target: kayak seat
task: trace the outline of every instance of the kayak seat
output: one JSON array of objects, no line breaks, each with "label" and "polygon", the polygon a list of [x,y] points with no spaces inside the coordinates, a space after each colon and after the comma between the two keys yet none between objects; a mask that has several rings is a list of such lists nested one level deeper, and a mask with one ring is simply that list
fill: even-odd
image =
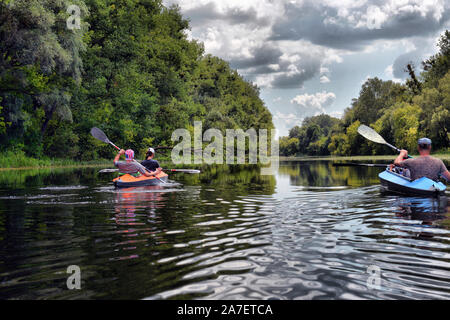
[{"label": "kayak seat", "polygon": [[412,181],[411,178],[404,175],[393,170],[388,170],[390,173],[395,175],[401,178],[411,182]]}]

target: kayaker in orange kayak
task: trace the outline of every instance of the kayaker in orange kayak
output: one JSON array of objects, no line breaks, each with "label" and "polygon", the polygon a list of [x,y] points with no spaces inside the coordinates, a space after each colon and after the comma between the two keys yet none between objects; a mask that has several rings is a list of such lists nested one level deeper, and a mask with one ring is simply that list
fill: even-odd
[{"label": "kayaker in orange kayak", "polygon": [[155,174],[155,175],[159,174],[162,170],[162,169],[157,161],[153,159],[155,155],[155,151],[153,148],[149,148],[147,151],[146,155],[145,160],[141,162],[141,166],[142,165],[149,171]]},{"label": "kayaker in orange kayak", "polygon": [[[154,176],[158,173],[150,173],[146,171],[144,167],[140,166],[137,162],[134,161],[134,151],[130,149],[127,150],[121,149],[119,153],[116,156],[114,160],[114,165],[119,169],[119,173],[124,174],[129,174],[136,177],[140,176],[141,174],[149,177]],[[126,162],[119,161],[121,155],[125,155]]]},{"label": "kayaker in orange kayak", "polygon": [[410,177],[413,181],[422,177],[426,177],[432,180],[437,181],[441,175],[448,180],[450,180],[450,173],[447,169],[445,165],[441,160],[430,156],[431,150],[431,140],[427,138],[422,138],[418,140],[418,150],[421,156],[414,158],[404,160],[408,155],[408,150],[401,150],[400,155],[395,159],[394,164],[404,168],[409,169],[410,173]]}]

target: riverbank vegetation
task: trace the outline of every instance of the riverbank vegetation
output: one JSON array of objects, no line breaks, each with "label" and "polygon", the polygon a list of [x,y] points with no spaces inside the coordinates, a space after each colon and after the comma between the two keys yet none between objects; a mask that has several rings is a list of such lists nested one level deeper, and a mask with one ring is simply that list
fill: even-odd
[{"label": "riverbank vegetation", "polygon": [[[259,89],[245,80],[223,60],[204,53],[203,44],[188,38],[189,22],[183,18],[178,7],[165,7],[160,0],[71,0],[51,1],[9,0],[0,2],[0,123],[0,166],[29,166],[31,159],[69,159],[73,161],[88,161],[113,158],[115,150],[90,137],[90,129],[95,126],[100,127],[117,146],[134,149],[141,158],[149,146],[172,145],[171,136],[174,129],[183,128],[192,130],[194,121],[203,121],[203,129],[273,129],[272,116],[259,96]],[[73,18],[67,10],[71,4],[80,7],[80,29],[68,29],[67,21]],[[36,160],[38,165],[49,160]]]},{"label": "riverbank vegetation", "polygon": [[[61,186],[66,185],[76,186],[83,185],[89,185],[96,181],[111,185],[111,180],[118,175],[115,173],[100,173],[100,169],[96,165],[87,167],[79,166],[51,167],[29,168],[18,170],[0,169],[0,187],[11,187],[16,189],[37,186],[44,186],[51,185],[55,180],[59,181]],[[261,176],[259,167],[254,165],[206,165],[200,167],[202,174],[192,174],[174,173],[177,182],[183,183],[183,185],[208,185],[209,190],[218,187],[228,186],[231,191],[245,194],[249,185],[255,186],[270,193],[274,192],[276,181],[274,176]],[[55,178],[55,176],[61,176],[61,178]],[[202,192],[209,192],[208,189]]]},{"label": "riverbank vegetation", "polygon": [[424,71],[416,77],[414,66],[410,64],[404,67],[409,72],[409,77],[404,84],[396,83],[392,81],[384,81],[378,78],[369,79],[363,84],[358,98],[353,99],[351,106],[346,109],[342,119],[337,119],[325,114],[307,118],[303,122],[301,126],[296,126],[289,131],[289,136],[280,138],[280,154],[286,156],[305,155],[314,156],[337,155],[369,155],[384,154],[391,152],[384,146],[366,140],[357,133],[357,128],[362,124],[369,125],[379,133],[389,142],[400,148],[415,152],[418,138],[425,136],[433,140],[433,149],[442,153],[450,152],[450,32],[446,31],[441,37],[438,43],[439,52],[422,63]]},{"label": "riverbank vegetation", "polygon": [[[393,163],[394,159],[395,159],[396,155],[365,155],[343,156],[336,156],[330,155],[332,156],[302,156],[298,157],[294,156],[280,156],[280,161],[292,161],[296,162],[315,161],[363,161],[371,163],[378,162],[389,163]],[[445,161],[450,161],[450,153],[433,153],[433,157],[441,159]]]},{"label": "riverbank vegetation", "polygon": [[0,169],[32,168],[66,167],[77,166],[104,166],[113,165],[111,160],[100,159],[82,162],[70,159],[63,159],[43,157],[38,159],[32,157],[28,157],[23,151],[19,150],[14,152],[10,151],[7,151],[1,154],[0,155]]}]

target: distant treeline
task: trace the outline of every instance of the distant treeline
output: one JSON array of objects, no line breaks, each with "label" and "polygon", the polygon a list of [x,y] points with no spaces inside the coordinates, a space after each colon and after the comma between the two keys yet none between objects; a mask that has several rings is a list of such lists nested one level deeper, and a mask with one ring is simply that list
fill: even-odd
[{"label": "distant treeline", "polygon": [[[24,153],[29,157],[51,157],[87,160],[110,157],[113,150],[93,139],[89,134],[91,127],[97,126],[104,130],[117,145],[133,149],[142,154],[148,146],[171,145],[171,133],[178,128],[192,129],[194,120],[203,121],[203,129],[216,128],[221,130],[240,128],[273,129],[272,116],[260,98],[258,88],[246,81],[224,61],[216,57],[204,54],[203,44],[187,38],[189,22],[182,17],[177,6],[165,7],[160,0],[1,0],[0,8],[0,152]],[[66,12],[71,4],[80,7],[80,29],[69,29],[67,21],[73,22],[74,12]]]},{"label": "distant treeline", "polygon": [[369,125],[382,135],[385,139],[398,147],[415,152],[418,138],[425,136],[433,140],[433,149],[448,152],[450,147],[450,32],[446,31],[441,37],[438,44],[439,52],[422,63],[424,71],[417,77],[413,65],[409,64],[405,67],[409,74],[405,84],[400,84],[389,81],[384,81],[377,78],[369,79],[363,84],[358,98],[352,101],[351,107],[347,108],[342,119],[334,118],[324,114],[307,118],[303,122],[301,126],[296,126],[289,131],[289,137],[280,137],[280,153],[285,156],[302,155],[318,156],[323,155],[357,155],[386,154],[389,150],[384,146],[369,142],[357,133],[357,128],[362,124]]}]

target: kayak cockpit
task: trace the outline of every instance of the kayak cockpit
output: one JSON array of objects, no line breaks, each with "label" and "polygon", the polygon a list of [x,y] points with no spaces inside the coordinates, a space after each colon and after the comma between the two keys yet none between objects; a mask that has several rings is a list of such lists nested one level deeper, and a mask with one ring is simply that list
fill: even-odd
[{"label": "kayak cockpit", "polygon": [[388,168],[379,174],[380,181],[383,188],[388,191],[398,193],[409,195],[436,196],[445,194],[446,186],[442,182],[438,182],[425,177],[413,180],[398,173],[394,172]]}]

